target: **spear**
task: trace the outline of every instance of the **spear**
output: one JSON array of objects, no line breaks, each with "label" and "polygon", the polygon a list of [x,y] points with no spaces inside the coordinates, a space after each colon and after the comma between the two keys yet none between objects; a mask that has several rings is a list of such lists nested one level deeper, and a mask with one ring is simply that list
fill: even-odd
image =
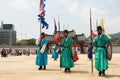
[{"label": "spear", "polygon": [[[61,41],[60,32],[60,20],[58,15],[58,31],[59,35],[58,33],[59,37],[59,43]],[[61,46],[59,46],[60,48],[60,71],[61,69]]]},{"label": "spear", "polygon": [[[90,10],[90,38],[92,42],[92,18],[91,11],[91,7]],[[91,54],[92,55],[91,64],[91,71],[93,75],[93,55]]]}]

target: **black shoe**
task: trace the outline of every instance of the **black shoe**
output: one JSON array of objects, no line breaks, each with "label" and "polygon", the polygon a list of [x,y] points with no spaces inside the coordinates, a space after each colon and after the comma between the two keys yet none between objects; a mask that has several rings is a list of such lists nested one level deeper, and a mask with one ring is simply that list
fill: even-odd
[{"label": "black shoe", "polygon": [[105,70],[102,71],[102,76],[105,76]]},{"label": "black shoe", "polygon": [[67,72],[67,68],[65,68],[64,72]]},{"label": "black shoe", "polygon": [[102,73],[100,70],[98,74],[100,77]]},{"label": "black shoe", "polygon": [[71,72],[70,68],[68,68],[68,72]]},{"label": "black shoe", "polygon": [[46,66],[44,66],[44,70],[46,70]]},{"label": "black shoe", "polygon": [[57,59],[54,59],[54,61],[57,61]]},{"label": "black shoe", "polygon": [[38,69],[38,70],[42,70],[42,66],[41,65]]}]

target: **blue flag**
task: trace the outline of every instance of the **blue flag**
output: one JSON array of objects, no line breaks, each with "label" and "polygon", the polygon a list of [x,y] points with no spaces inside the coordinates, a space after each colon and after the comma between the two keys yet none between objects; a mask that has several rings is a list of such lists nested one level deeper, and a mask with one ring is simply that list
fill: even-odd
[{"label": "blue flag", "polygon": [[47,30],[49,26],[49,25],[45,20],[45,11],[44,7],[45,9],[45,4],[43,3],[47,0],[40,0],[40,7],[39,8],[40,12],[38,16],[38,20],[41,22],[42,26],[42,28],[46,27]]}]

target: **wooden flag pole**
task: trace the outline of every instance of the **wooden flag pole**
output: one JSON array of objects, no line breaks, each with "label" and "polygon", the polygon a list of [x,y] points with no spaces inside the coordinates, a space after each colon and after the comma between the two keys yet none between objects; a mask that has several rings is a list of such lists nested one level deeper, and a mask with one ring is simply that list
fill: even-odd
[{"label": "wooden flag pole", "polygon": [[96,28],[98,25],[98,20],[96,20]]},{"label": "wooden flag pole", "polygon": [[[42,31],[42,26],[41,28],[42,23],[40,21],[40,36],[39,34],[40,43],[41,45],[41,36],[40,38]],[[40,48],[41,50],[41,47]]]},{"label": "wooden flag pole", "polygon": [[41,25],[41,21],[40,24],[40,37],[41,35],[41,30],[42,32],[41,28],[42,30]]},{"label": "wooden flag pole", "polygon": [[[90,10],[90,36],[92,42],[92,18],[91,11],[91,7]],[[91,71],[93,75],[93,56],[92,54],[91,66]]]},{"label": "wooden flag pole", "polygon": [[[60,24],[59,15],[58,17],[58,30],[60,36]],[[61,46],[59,46],[60,48],[60,71],[62,69],[61,66]]]},{"label": "wooden flag pole", "polygon": [[58,15],[58,29],[60,33],[60,20]]}]

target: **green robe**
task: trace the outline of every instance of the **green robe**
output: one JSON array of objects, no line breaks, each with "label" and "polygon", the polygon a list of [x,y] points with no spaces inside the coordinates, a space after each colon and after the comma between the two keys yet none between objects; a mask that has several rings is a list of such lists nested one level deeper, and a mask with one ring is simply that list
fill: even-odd
[{"label": "green robe", "polygon": [[63,68],[69,68],[74,67],[74,62],[72,57],[72,53],[70,52],[72,52],[70,48],[72,47],[70,46],[74,43],[73,42],[72,38],[68,37],[67,42],[65,38],[63,38],[60,45],[64,48],[63,49],[61,53],[60,60],[60,67]]},{"label": "green robe", "polygon": [[109,43],[109,38],[105,35],[103,33],[100,37],[96,36],[93,40],[93,45],[96,47],[95,52],[95,67],[98,71],[107,70],[108,68],[108,61],[106,57],[106,50],[105,46],[108,41]]}]

